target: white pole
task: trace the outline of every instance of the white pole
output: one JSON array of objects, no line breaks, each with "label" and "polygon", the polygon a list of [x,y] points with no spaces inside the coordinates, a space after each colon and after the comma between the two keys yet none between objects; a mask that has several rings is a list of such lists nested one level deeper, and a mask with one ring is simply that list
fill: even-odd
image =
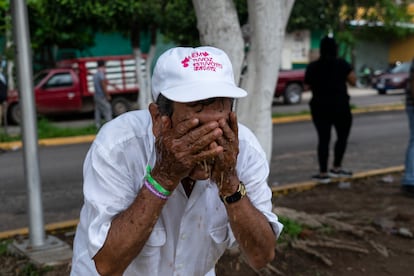
[{"label": "white pole", "polygon": [[28,208],[29,218],[30,222],[29,227],[29,236],[31,247],[39,247],[45,245],[45,235],[43,217],[40,176],[37,143],[37,133],[36,116],[33,91],[32,68],[30,41],[30,37],[28,25],[27,7],[24,0],[11,0],[13,34],[14,37],[17,66],[18,88],[20,92],[20,105],[22,116],[22,128],[25,174],[25,178],[27,186]]}]

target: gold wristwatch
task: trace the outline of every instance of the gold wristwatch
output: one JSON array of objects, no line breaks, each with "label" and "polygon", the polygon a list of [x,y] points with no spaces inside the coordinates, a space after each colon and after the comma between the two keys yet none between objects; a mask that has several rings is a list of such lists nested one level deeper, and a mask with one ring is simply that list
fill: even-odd
[{"label": "gold wristwatch", "polygon": [[240,181],[238,188],[238,189],[234,194],[227,196],[220,196],[221,199],[225,205],[231,204],[236,202],[243,198],[246,194],[247,193],[245,187],[245,185]]}]

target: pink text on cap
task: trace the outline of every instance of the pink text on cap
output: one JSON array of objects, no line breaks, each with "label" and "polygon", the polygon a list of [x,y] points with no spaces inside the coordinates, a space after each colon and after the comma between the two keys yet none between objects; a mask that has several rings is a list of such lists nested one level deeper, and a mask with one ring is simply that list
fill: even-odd
[{"label": "pink text on cap", "polygon": [[202,52],[195,52],[191,53],[191,56],[188,56],[184,58],[181,62],[184,68],[185,68],[189,67],[191,62],[193,66],[192,67],[194,71],[211,71],[216,72],[217,69],[222,69],[223,65],[219,62],[215,62],[208,52],[204,51]]}]

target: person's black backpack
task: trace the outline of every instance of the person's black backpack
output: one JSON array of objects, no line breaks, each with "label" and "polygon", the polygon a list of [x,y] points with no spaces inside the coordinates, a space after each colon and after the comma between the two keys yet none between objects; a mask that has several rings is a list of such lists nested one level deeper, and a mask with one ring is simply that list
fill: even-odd
[{"label": "person's black backpack", "polygon": [[0,104],[7,100],[7,86],[5,82],[4,84],[4,82],[0,80]]}]

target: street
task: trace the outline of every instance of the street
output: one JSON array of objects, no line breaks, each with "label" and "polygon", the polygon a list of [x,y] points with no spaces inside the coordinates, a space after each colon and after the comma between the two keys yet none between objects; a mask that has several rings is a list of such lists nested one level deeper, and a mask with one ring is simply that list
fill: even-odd
[{"label": "street", "polygon": [[[393,111],[391,112],[378,112],[354,115],[353,120],[353,124],[343,164],[344,167],[354,172],[358,172],[389,167],[403,165],[405,151],[408,141],[408,124],[405,111]],[[272,185],[280,184],[279,185],[310,180],[310,176],[318,172],[318,166],[316,153],[317,141],[316,131],[311,121],[306,121],[286,124],[278,124],[273,126],[273,152],[269,182]],[[332,158],[333,144],[336,138],[333,130],[331,138],[331,153],[329,166],[332,164]]]},{"label": "street", "polygon": [[[354,121],[348,146],[343,166],[356,172],[395,166],[403,165],[404,153],[408,139],[408,127],[405,111],[393,111],[391,112],[378,112],[354,115]],[[39,156],[43,197],[44,219],[46,223],[56,222],[78,218],[82,200],[82,163],[90,144],[74,144],[61,146],[39,147]],[[311,121],[304,121],[295,123],[275,124],[273,130],[273,155],[269,180],[270,185],[279,185],[310,180],[310,176],[317,171],[316,152],[316,134]],[[0,223],[0,232],[28,226],[27,207],[27,190],[24,177],[23,154],[21,150],[0,152]],[[401,94],[380,96],[376,95],[356,97],[361,100],[370,97],[401,102]],[[307,108],[306,102],[300,108]],[[275,110],[281,106],[275,105]],[[331,140],[335,139],[334,133]]]},{"label": "street", "polygon": [[[39,157],[42,188],[44,216],[45,223],[57,222],[77,218],[79,215],[80,207],[82,203],[82,165],[83,161],[90,144],[76,144],[74,145],[69,145],[46,147],[39,147]],[[24,177],[23,158],[23,152],[20,150],[0,153],[0,222],[0,231],[24,227],[28,225],[27,208],[27,190]]]}]

